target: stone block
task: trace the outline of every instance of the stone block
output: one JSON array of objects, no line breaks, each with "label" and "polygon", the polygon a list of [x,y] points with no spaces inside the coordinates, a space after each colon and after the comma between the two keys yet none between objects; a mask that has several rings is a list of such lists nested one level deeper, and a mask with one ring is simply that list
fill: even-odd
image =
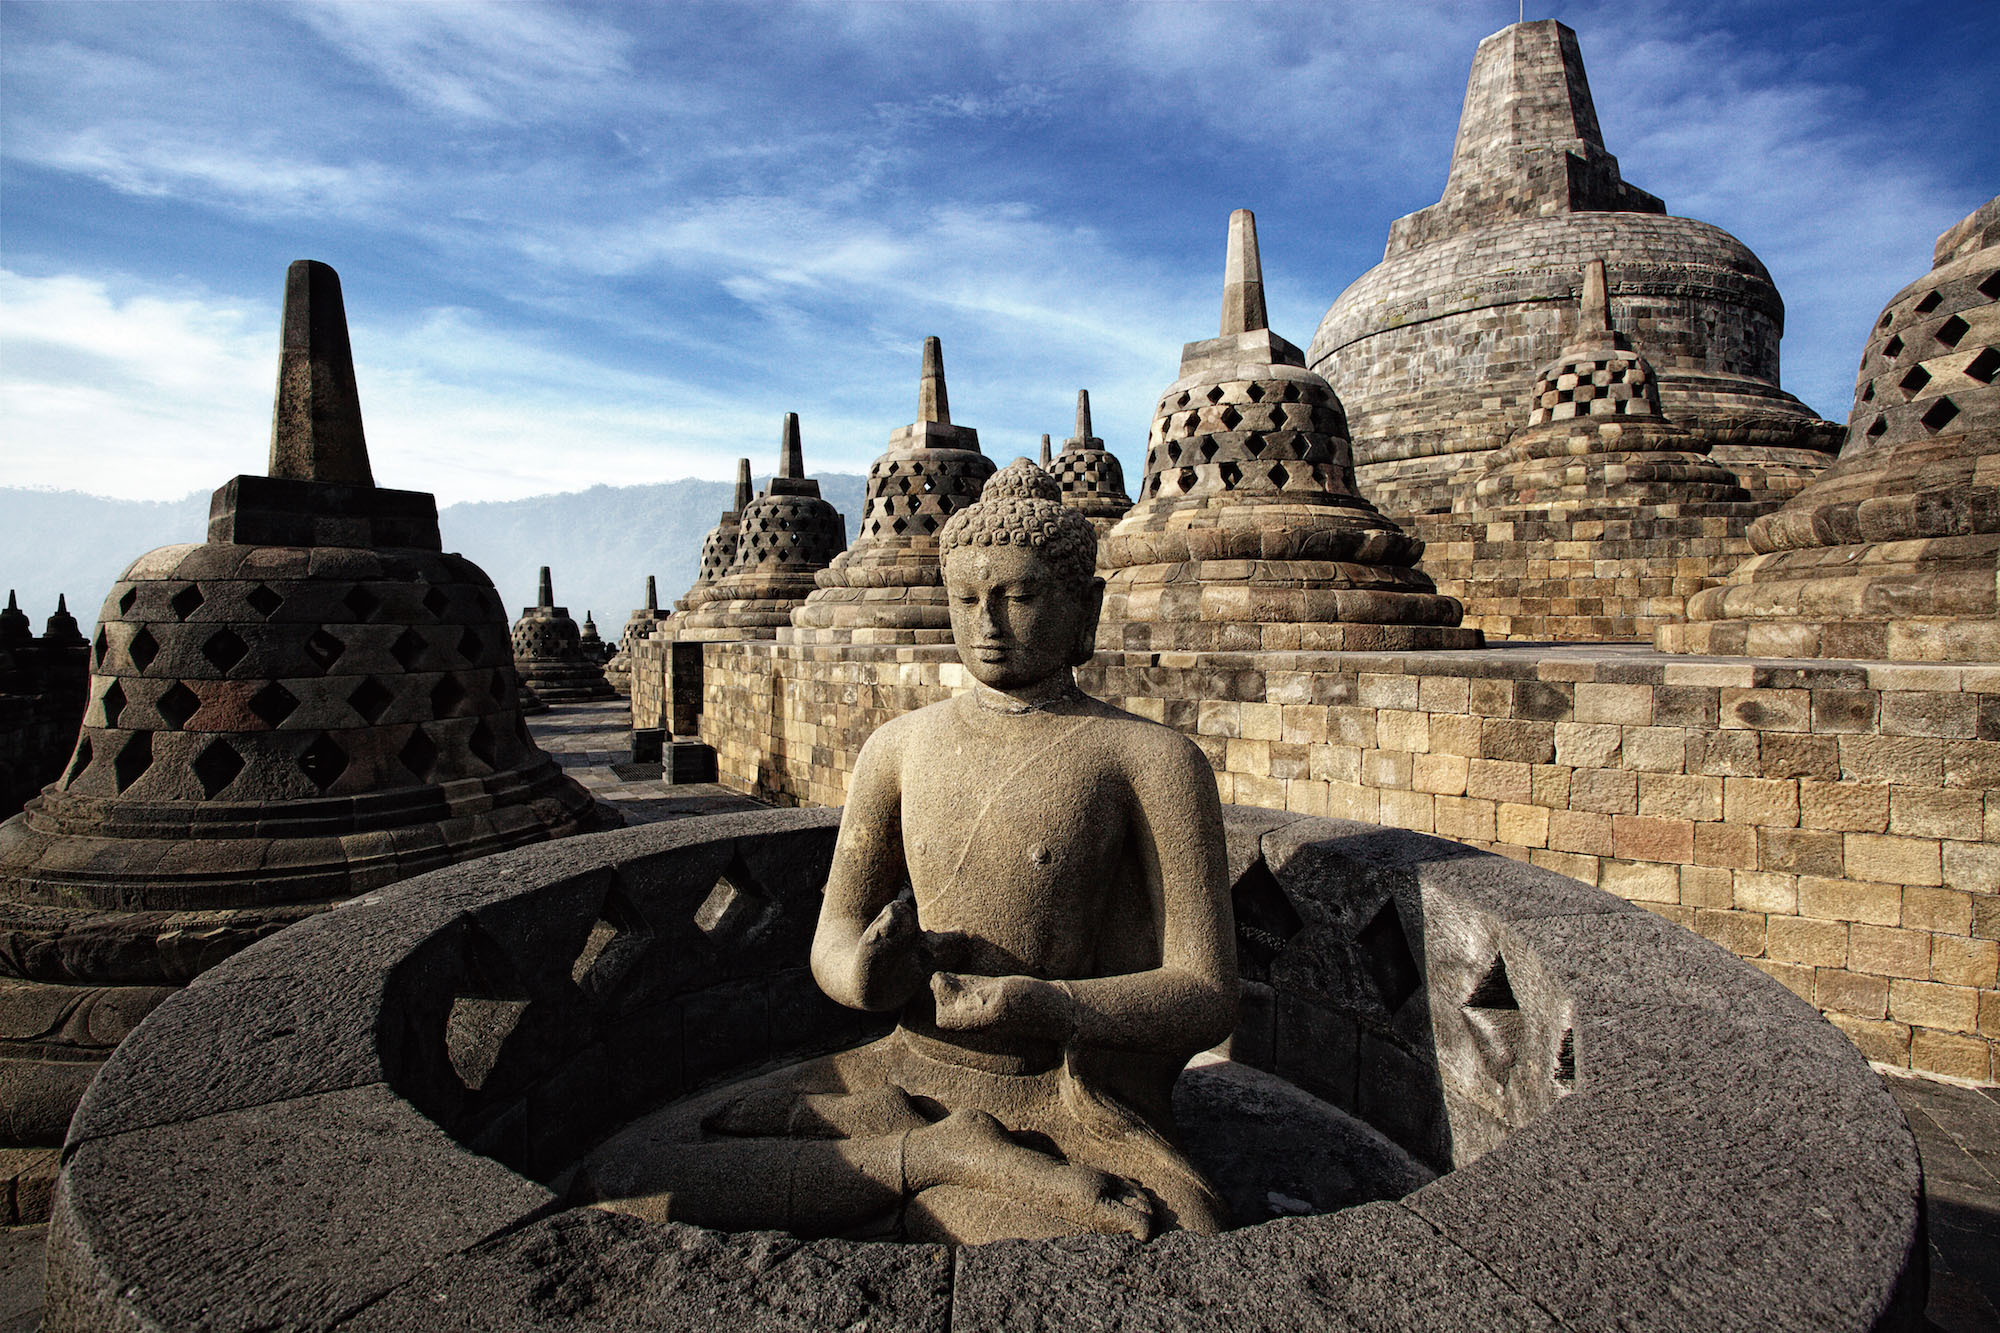
[{"label": "stone block", "polygon": [[1815,974],[1814,969],[1800,965],[1777,962],[1761,958],[1748,958],[1749,964],[1781,984],[1801,999],[1810,1004],[1813,1000],[1815,985]]},{"label": "stone block", "polygon": [[1496,805],[1496,837],[1498,841],[1524,848],[1543,848],[1548,845],[1550,812],[1546,807],[1529,804],[1501,802]]},{"label": "stone block", "polygon": [[1984,835],[1986,795],[1978,791],[1950,788],[1919,788],[1895,787],[1891,789],[1889,832],[1908,836],[1946,838],[1977,841]]},{"label": "stone block", "polygon": [[2000,844],[1992,841],[1977,843],[1947,841],[1940,844],[1943,882],[1946,887],[1987,894],[2000,892]]},{"label": "stone block", "polygon": [[1503,802],[1528,803],[1533,800],[1531,766],[1525,763],[1473,758],[1468,763],[1465,791],[1467,795]]},{"label": "stone block", "polygon": [[1838,739],[1834,737],[1775,732],[1761,733],[1759,751],[1760,775],[1769,778],[1798,778],[1834,780],[1840,777]]},{"label": "stone block", "polygon": [[1887,977],[1923,980],[1929,978],[1932,935],[1927,932],[1854,924],[1848,931],[1848,965],[1858,971]]},{"label": "stone block", "polygon": [[1894,1067],[1908,1067],[1912,1032],[1908,1026],[1900,1023],[1871,1021],[1829,1011],[1825,1017],[1850,1039],[1867,1059]]},{"label": "stone block", "polygon": [[1609,856],[1613,854],[1612,816],[1581,811],[1557,809],[1550,813],[1547,844],[1551,850],[1597,856]]},{"label": "stone block", "polygon": [[1575,768],[1610,768],[1617,764],[1622,746],[1622,728],[1614,724],[1595,724],[1575,722],[1554,723],[1555,762]]},{"label": "stone block", "polygon": [[1483,719],[1466,714],[1434,714],[1430,716],[1429,739],[1431,752],[1457,755],[1465,757],[1476,757],[1482,754]]},{"label": "stone block", "polygon": [[1797,910],[1802,916],[1831,921],[1857,922],[1881,926],[1895,926],[1901,923],[1903,890],[1901,886],[1803,874],[1797,881]]},{"label": "stone block", "polygon": [[1485,719],[1481,732],[1481,750],[1484,757],[1540,765],[1551,764],[1555,758],[1554,723],[1540,721]]},{"label": "stone block", "polygon": [[1413,756],[1411,784],[1414,790],[1461,797],[1467,793],[1468,768],[1469,761],[1461,756],[1420,753]]},{"label": "stone block", "polygon": [[1636,815],[1617,814],[1613,819],[1613,852],[1619,858],[1637,861],[1671,862],[1677,865],[1692,862],[1694,858],[1693,843],[1694,824],[1690,820],[1654,818]]},{"label": "stone block", "polygon": [[1378,713],[1377,722],[1378,743],[1382,748],[1412,752],[1427,752],[1430,748],[1429,715],[1421,712],[1392,709],[1383,709]]},{"label": "stone block", "polygon": [[1735,871],[1727,872],[1730,876],[1732,905],[1739,910],[1794,916],[1798,911],[1798,876],[1764,871]]},{"label": "stone block", "polygon": [[1944,984],[1990,989],[2000,984],[2000,944],[1990,940],[1954,936],[1940,935],[1932,939],[1931,980]]},{"label": "stone block", "polygon": [[1803,780],[1799,784],[1800,827],[1809,829],[1880,833],[1888,830],[1891,786],[1880,782],[1831,782]]},{"label": "stone block", "polygon": [[1798,917],[1774,916],[1769,918],[1766,940],[1766,953],[1774,960],[1828,968],[1842,968],[1849,965],[1851,940],[1849,929],[1841,923],[1818,921]]},{"label": "stone block", "polygon": [[1768,827],[1796,827],[1799,821],[1799,788],[1796,780],[1741,777],[1724,777],[1724,817],[1731,824],[1751,824]]},{"label": "stone block", "polygon": [[1914,736],[1965,739],[1976,737],[1978,730],[1978,696],[1955,692],[1905,691],[1889,690],[1881,695],[1879,722],[1881,734],[1888,736]]},{"label": "stone block", "polygon": [[1752,731],[1728,731],[1706,732],[1691,730],[1687,732],[1686,772],[1717,776],[1754,776],[1759,774],[1759,733]]},{"label": "stone block", "polygon": [[1944,935],[1966,935],[1970,933],[1972,914],[1972,894],[1960,890],[1911,886],[1904,888],[1901,923],[1905,928],[1927,930]]},{"label": "stone block", "polygon": [[1855,878],[1911,885],[1940,885],[1942,878],[1940,846],[1936,840],[1858,833],[1843,834],[1845,872]]},{"label": "stone block", "polygon": [[1681,727],[1626,727],[1621,744],[1622,765],[1626,768],[1650,773],[1681,774],[1686,764],[1686,730]]},{"label": "stone block", "polygon": [[1753,827],[1714,823],[1697,823],[1694,832],[1695,858],[1699,865],[1753,870],[1758,864],[1757,830]]},{"label": "stone block", "polygon": [[1945,754],[1935,741],[1911,737],[1872,735],[1840,736],[1838,744],[1842,779],[1849,781],[1875,781],[1917,786],[1943,786],[1945,775]]},{"label": "stone block", "polygon": [[1742,957],[1757,957],[1765,952],[1766,917],[1760,913],[1729,910],[1698,909],[1695,913],[1695,930],[1705,938],[1712,940]]},{"label": "stone block", "polygon": [[1572,775],[1569,802],[1572,808],[1608,814],[1633,814],[1638,809],[1638,775],[1619,769],[1576,769]]},{"label": "stone block", "polygon": [[1720,821],[1723,811],[1723,783],[1720,778],[1676,773],[1641,773],[1638,777],[1638,814],[1646,816],[1701,821]]},{"label": "stone block", "polygon": [[1664,864],[1637,864],[1614,860],[1602,863],[1599,875],[1599,887],[1634,902],[1647,903],[1678,904],[1679,896],[1678,867]]},{"label": "stone block", "polygon": [[1802,874],[1839,875],[1843,868],[1843,835],[1832,832],[1761,827],[1757,829],[1759,868]]},{"label": "stone block", "polygon": [[1380,792],[1379,819],[1386,825],[1423,832],[1431,832],[1434,827],[1433,797],[1428,794],[1393,789]]},{"label": "stone block", "polygon": [[1649,727],[1653,720],[1652,686],[1640,684],[1611,684],[1592,682],[1578,682],[1575,686],[1573,718],[1578,723],[1608,723],[1634,727]]},{"label": "stone block", "polygon": [[1918,1028],[1913,1030],[1909,1061],[1912,1068],[1949,1077],[1985,1083],[1993,1080],[1993,1048],[1991,1043],[1975,1037]]},{"label": "stone block", "polygon": [[1448,795],[1437,795],[1434,806],[1434,830],[1439,836],[1474,843],[1491,843],[1497,836],[1495,802]]},{"label": "stone block", "polygon": [[1838,967],[1821,967],[1816,970],[1816,987],[1813,1002],[1822,1009],[1835,1011],[1858,1018],[1880,1020],[1886,1018],[1889,982],[1885,979],[1857,974]]},{"label": "stone block", "polygon": [[1978,1013],[1978,993],[1971,988],[1898,978],[1890,982],[1889,1011],[1891,1019],[1917,1026],[1969,1033],[1976,1030]]},{"label": "stone block", "polygon": [[1816,734],[1858,734],[1876,731],[1880,696],[1878,691],[1827,688],[1811,690],[1811,730]]},{"label": "stone block", "polygon": [[1719,724],[1724,729],[1747,729],[1759,731],[1807,732],[1811,730],[1811,691],[1794,689],[1740,689],[1722,688],[1719,694]]}]

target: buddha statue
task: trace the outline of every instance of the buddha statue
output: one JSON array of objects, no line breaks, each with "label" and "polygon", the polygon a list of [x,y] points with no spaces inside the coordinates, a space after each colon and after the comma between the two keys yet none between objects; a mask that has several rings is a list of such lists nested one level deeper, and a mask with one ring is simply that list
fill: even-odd
[{"label": "buddha statue", "polygon": [[1179,1148],[1169,1098],[1181,1068],[1234,1029],[1238,987],[1220,808],[1212,775],[1199,749],[1178,733],[1081,693],[1072,670],[1091,656],[1103,594],[1090,521],[1062,503],[1059,484],[1024,457],[995,476],[939,535],[953,638],[974,684],[965,693],[885,723],[859,754],[811,952],[812,974],[829,997],[858,1010],[899,1014],[896,1029],[878,1041],[683,1099],[620,1131],[579,1165],[570,1197],[602,1208],[723,1229],[783,1229],[796,1234],[966,1243],[1098,1233],[1146,1237],[1171,1228],[1214,1233],[1227,1223],[1217,1194]]}]

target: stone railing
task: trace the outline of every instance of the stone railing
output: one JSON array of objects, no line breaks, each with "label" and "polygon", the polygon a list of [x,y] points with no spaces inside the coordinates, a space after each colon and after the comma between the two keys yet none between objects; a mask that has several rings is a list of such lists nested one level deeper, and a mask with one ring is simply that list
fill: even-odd
[{"label": "stone railing", "polygon": [[49,1330],[232,1327],[556,1329],[607,1326],[972,1330],[1071,1327],[1246,1329],[1284,1323],[1441,1328],[1882,1329],[1915,1327],[1926,1286],[1916,1147],[1894,1104],[1849,1043],[1777,983],[1668,923],[1553,872],[1401,830],[1241,808],[1227,811],[1246,1004],[1229,1053],[1357,1116],[1444,1173],[1406,1196],[1204,1236],[1001,1243],[960,1249],[715,1232],[562,1205],[550,1182],[615,1125],[676,1094],[778,1061],[859,1042],[880,1026],[821,997],[805,965],[838,811],[774,811],[653,825],[521,850],[422,876],[334,909],[236,955],[161,1007],[108,1063],[73,1122],[48,1248]]}]

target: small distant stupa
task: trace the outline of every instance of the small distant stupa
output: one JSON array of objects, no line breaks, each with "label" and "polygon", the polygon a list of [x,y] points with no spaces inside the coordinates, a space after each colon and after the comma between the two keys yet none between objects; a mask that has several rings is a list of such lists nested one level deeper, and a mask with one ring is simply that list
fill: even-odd
[{"label": "small distant stupa", "polygon": [[1043,437],[1042,465],[1061,485],[1063,503],[1076,509],[1091,521],[1101,538],[1133,505],[1125,490],[1121,463],[1093,433],[1088,390],[1078,390],[1075,435],[1066,440],[1060,453],[1050,460],[1047,435]]},{"label": "small distant stupa", "polygon": [[541,701],[551,704],[578,702],[613,697],[614,692],[605,678],[601,662],[585,649],[581,629],[565,608],[554,603],[551,568],[543,565],[539,572],[538,603],[524,608],[511,633],[514,660],[523,681]]}]

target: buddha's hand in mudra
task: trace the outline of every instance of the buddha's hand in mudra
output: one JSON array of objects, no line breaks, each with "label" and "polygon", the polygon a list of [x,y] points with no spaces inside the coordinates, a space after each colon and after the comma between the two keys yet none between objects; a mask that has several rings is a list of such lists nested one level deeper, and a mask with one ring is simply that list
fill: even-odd
[{"label": "buddha's hand in mudra", "polygon": [[898,1008],[921,992],[932,974],[942,967],[951,967],[966,954],[968,941],[958,933],[925,931],[921,928],[916,907],[906,896],[889,902],[865,928],[856,943],[854,954],[859,993],[866,1009],[878,1012]]},{"label": "buddha's hand in mudra", "polygon": [[949,1031],[970,1031],[1062,1041],[1067,1040],[1074,1030],[1074,1002],[1068,990],[1057,983],[1022,975],[994,977],[939,971],[930,978],[938,1029]]}]

